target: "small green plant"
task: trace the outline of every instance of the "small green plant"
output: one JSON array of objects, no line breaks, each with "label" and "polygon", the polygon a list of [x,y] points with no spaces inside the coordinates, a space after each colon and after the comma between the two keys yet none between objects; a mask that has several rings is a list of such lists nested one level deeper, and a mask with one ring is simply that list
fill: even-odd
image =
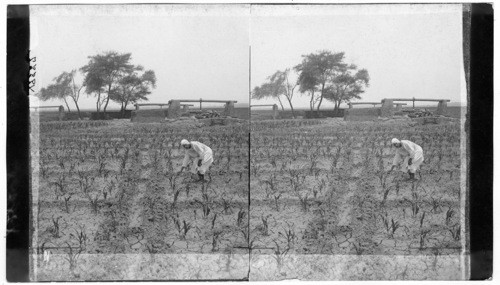
[{"label": "small green plant", "polygon": [[52,236],[55,238],[59,238],[60,236],[60,219],[63,217],[59,216],[56,218],[52,217],[52,224],[53,226],[51,230]]},{"label": "small green plant", "polygon": [[426,213],[427,212],[423,212],[420,219],[420,228],[424,227],[423,226],[424,221]]},{"label": "small green plant", "polygon": [[272,215],[269,215],[265,216],[261,216],[262,226],[262,233],[264,236],[268,236],[269,235],[269,231],[268,218]]},{"label": "small green plant", "polygon": [[66,241],[68,251],[65,257],[69,264],[69,268],[70,270],[73,274],[75,273],[74,271],[76,268],[78,259],[82,251],[81,247],[77,250],[73,250],[75,249],[67,242]]},{"label": "small green plant", "polygon": [[212,219],[211,223],[212,229],[214,229],[217,217],[218,216],[217,213],[215,213]]},{"label": "small green plant", "polygon": [[287,247],[291,249],[293,249],[297,240],[297,238],[294,228],[292,223],[292,225],[287,222],[287,228],[283,228],[283,232],[279,232],[278,235],[283,237],[287,242]]},{"label": "small green plant", "polygon": [[460,240],[461,234],[461,226],[457,223],[451,227],[447,230],[451,233],[453,240],[458,241]]},{"label": "small green plant", "polygon": [[86,247],[88,239],[86,232],[85,227],[80,226],[79,229],[74,229],[75,233],[76,234],[71,233],[70,236],[71,237],[75,237],[78,242],[80,249],[84,250]]},{"label": "small green plant", "polygon": [[231,202],[230,200],[225,198],[226,197],[222,197],[221,200],[222,200],[222,204],[223,210],[226,215],[232,212],[231,207]]},{"label": "small green plant", "polygon": [[448,225],[449,225],[450,222],[455,213],[455,211],[450,207],[449,207],[446,213],[445,220],[445,224]]},{"label": "small green plant", "polygon": [[392,218],[389,219],[387,211],[384,211],[384,215],[380,214],[382,221],[387,233],[388,233],[391,238],[395,236],[394,235],[397,229],[401,227],[400,223]]},{"label": "small green plant", "polygon": [[242,209],[240,209],[237,215],[237,226],[239,227],[243,225],[243,222],[246,215],[246,212]]},{"label": "small green plant", "polygon": [[212,252],[218,251],[219,248],[218,247],[221,234],[222,236],[222,231],[218,231],[220,230],[216,231],[213,231],[212,236]]},{"label": "small green plant", "polygon": [[427,239],[427,235],[432,231],[429,229],[422,229],[420,230],[419,245],[419,249],[422,250],[425,248],[425,243]]},{"label": "small green plant", "polygon": [[184,219],[181,224],[180,220],[178,214],[176,214],[178,215],[173,217],[174,223],[180,235],[180,239],[183,240],[185,240],[187,234],[192,227],[192,224],[187,222]]},{"label": "small green plant", "polygon": [[282,193],[281,191],[273,194],[273,198],[275,203],[276,211],[280,212],[279,201],[280,197],[281,199]]},{"label": "small green plant", "polygon": [[203,217],[208,217],[208,214],[209,216],[211,210],[210,207],[210,200],[207,193],[202,193],[202,200],[200,201],[199,199],[195,199],[194,202],[200,204],[202,208]]},{"label": "small green plant", "polygon": [[86,196],[89,201],[93,213],[96,214],[99,212],[99,197],[101,193],[99,192],[95,192],[97,193],[93,196],[89,193],[88,192]]},{"label": "small green plant", "polygon": [[275,246],[273,250],[274,254],[272,257],[274,258],[277,264],[278,270],[282,270],[281,269],[284,263],[286,257],[291,248],[287,247],[281,247],[279,243],[275,240],[273,240]]}]

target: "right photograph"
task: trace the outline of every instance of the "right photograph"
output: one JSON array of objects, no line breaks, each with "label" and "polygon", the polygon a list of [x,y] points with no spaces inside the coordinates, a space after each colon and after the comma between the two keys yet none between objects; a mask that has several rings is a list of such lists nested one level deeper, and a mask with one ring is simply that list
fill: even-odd
[{"label": "right photograph", "polygon": [[251,5],[250,36],[251,51],[250,70],[251,97],[249,246],[250,258],[249,280],[467,280],[469,276],[468,212],[467,167],[468,162],[467,127],[468,78],[467,19],[469,6],[460,4],[419,5],[386,4],[382,5]]}]

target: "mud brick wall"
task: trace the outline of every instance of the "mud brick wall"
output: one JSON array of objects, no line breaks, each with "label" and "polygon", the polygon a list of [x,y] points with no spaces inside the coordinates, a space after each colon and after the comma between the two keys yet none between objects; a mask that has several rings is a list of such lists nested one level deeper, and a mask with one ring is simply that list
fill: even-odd
[{"label": "mud brick wall", "polygon": [[380,116],[381,112],[380,108],[351,108],[353,109],[348,109],[344,110],[344,120],[347,121],[368,121],[375,120]]},{"label": "mud brick wall", "polygon": [[393,116],[394,110],[394,103],[392,99],[386,99],[382,100],[381,112],[380,115],[384,117],[389,117]]},{"label": "mud brick wall", "polygon": [[343,117],[345,116],[344,111],[345,113],[345,109],[339,109],[337,110],[333,110],[307,111],[304,112],[305,118],[311,119],[314,118],[339,117]]},{"label": "mud brick wall", "polygon": [[143,123],[152,122],[164,122],[167,114],[166,115],[167,111],[166,109],[155,109],[141,110],[142,109],[138,110],[132,111],[131,120],[133,122]]},{"label": "mud brick wall", "polygon": [[[75,120],[79,120],[79,116],[77,112],[75,111],[71,112],[69,112],[65,114],[64,120],[69,121]],[[91,113],[89,112],[81,111],[80,114],[82,119],[88,118],[89,120],[91,116]],[[130,116],[129,117],[130,119]]]},{"label": "mud brick wall", "polygon": [[[124,114],[120,111],[107,111],[106,113],[102,112],[91,112],[90,115],[90,119],[93,120],[100,120],[121,119],[130,119],[132,111],[130,110],[125,110]],[[78,114],[71,113],[73,114],[72,120],[73,119],[78,119]],[[82,112],[82,116],[83,118],[83,114]]]},{"label": "mud brick wall", "polygon": [[228,102],[227,104],[226,102],[224,109],[224,113],[222,113],[226,116],[230,116],[233,117],[237,115],[235,115],[234,106],[234,102]]},{"label": "mud brick wall", "polygon": [[252,112],[251,115],[252,119],[255,120],[269,120],[273,119],[273,118],[272,114],[268,113],[269,114],[264,114],[256,112]]},{"label": "mud brick wall", "polygon": [[31,112],[31,116],[35,116],[35,115],[39,117],[39,121],[42,122],[55,121],[59,121],[64,120],[66,115],[65,112],[51,111],[41,111],[37,112]]},{"label": "mud brick wall", "polygon": [[448,114],[447,107],[447,102],[445,101],[440,101],[438,104],[437,110],[435,111],[436,115],[446,115]]}]

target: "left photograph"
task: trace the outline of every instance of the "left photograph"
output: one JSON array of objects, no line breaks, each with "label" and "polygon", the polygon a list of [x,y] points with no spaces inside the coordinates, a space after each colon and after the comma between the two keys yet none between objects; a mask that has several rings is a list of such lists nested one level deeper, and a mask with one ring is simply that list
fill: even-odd
[{"label": "left photograph", "polygon": [[31,250],[30,277],[32,281],[179,280],[247,280],[249,264],[249,56],[249,5],[31,5],[30,10],[30,59],[36,72],[30,93],[31,211]]}]

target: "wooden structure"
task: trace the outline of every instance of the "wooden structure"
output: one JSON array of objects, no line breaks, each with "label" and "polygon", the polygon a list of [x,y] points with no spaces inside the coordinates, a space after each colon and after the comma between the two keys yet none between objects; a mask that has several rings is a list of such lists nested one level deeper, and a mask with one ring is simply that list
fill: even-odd
[{"label": "wooden structure", "polygon": [[380,105],[383,103],[377,102],[357,102],[351,103],[352,102],[348,103],[350,109],[353,108],[354,105],[373,105],[374,108],[376,105]]},{"label": "wooden structure", "polygon": [[259,105],[250,105],[250,110],[253,107],[272,107],[273,112],[272,115],[273,120],[277,119],[278,115],[279,115],[278,108],[277,104],[261,104]]},{"label": "wooden structure", "polygon": [[[444,99],[429,99],[407,98],[386,98],[379,102],[361,102],[349,103],[349,109],[347,109],[344,115],[344,120],[372,120],[379,116],[384,117],[389,117],[393,116],[394,112],[401,112],[403,106],[408,104],[402,102],[413,102],[413,109],[415,109],[415,102],[438,102],[437,109],[435,113],[437,115],[447,115],[447,102],[450,102],[450,100]],[[354,109],[353,106],[356,105],[373,105],[374,109]],[[374,108],[378,105],[382,106],[379,108]]]},{"label": "wooden structure", "polygon": [[180,116],[181,108],[184,104],[181,103],[199,103],[200,109],[201,111],[202,107],[202,103],[204,102],[209,103],[224,103],[224,110],[223,115],[226,116],[235,116],[234,105],[238,101],[222,100],[205,100],[200,98],[199,100],[194,100],[190,99],[184,100],[170,100],[169,102],[169,106],[167,116],[169,118],[176,118]]},{"label": "wooden structure", "polygon": [[[135,110],[132,112],[131,119],[132,122],[147,122],[145,123],[154,122],[163,122],[167,116],[168,110],[170,107],[170,102],[168,103],[139,103],[135,104]],[[190,107],[195,106],[192,104],[180,104],[179,108],[182,107],[182,110],[179,110],[179,114],[188,112]],[[159,106],[159,108],[149,109],[141,108],[145,106]],[[167,109],[162,107],[167,106]]]},{"label": "wooden structure", "polygon": [[[140,106],[160,106],[160,109],[163,109],[163,106],[168,106],[171,104],[169,103],[140,103],[133,105],[135,106],[135,110],[139,110],[140,108]],[[188,108],[194,106],[193,104],[182,104],[179,106],[183,107],[183,110],[188,110]]]},{"label": "wooden structure", "polygon": [[[435,114],[438,115],[446,115],[447,113],[447,102],[450,102],[450,100],[444,99],[419,99],[412,97],[414,98],[401,98],[383,99],[382,101],[381,116],[392,116],[392,115],[394,111],[394,102],[406,102],[412,101],[413,103],[413,108],[415,108],[415,102],[438,102],[438,106],[436,111]],[[396,110],[397,112],[397,107],[398,103],[396,105]]]}]

